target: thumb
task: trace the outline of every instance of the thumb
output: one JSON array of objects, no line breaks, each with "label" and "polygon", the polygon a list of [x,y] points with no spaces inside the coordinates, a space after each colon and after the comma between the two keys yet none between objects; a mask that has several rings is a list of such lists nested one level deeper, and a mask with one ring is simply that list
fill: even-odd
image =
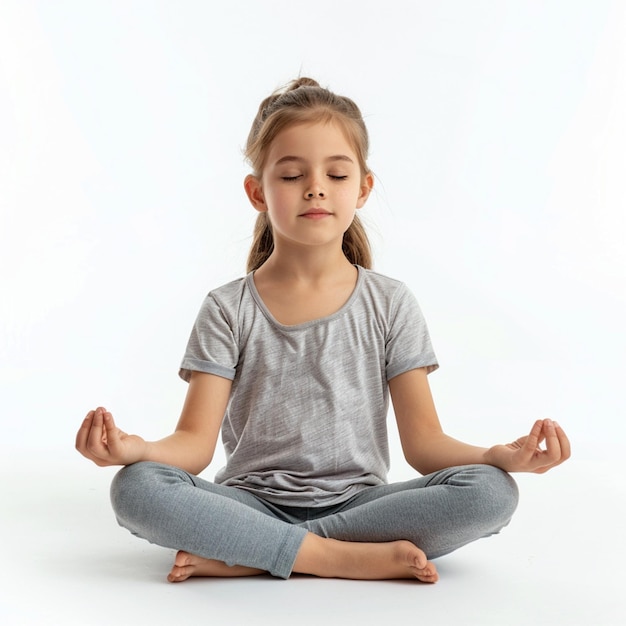
[{"label": "thumb", "polygon": [[543,423],[541,420],[537,420],[534,424],[530,432],[526,437],[524,445],[527,451],[534,454],[540,444],[543,427]]},{"label": "thumb", "polygon": [[104,412],[103,417],[103,422],[104,426],[107,445],[112,453],[118,444],[119,446],[120,439],[119,434],[119,430],[115,424],[112,414],[109,412]]}]

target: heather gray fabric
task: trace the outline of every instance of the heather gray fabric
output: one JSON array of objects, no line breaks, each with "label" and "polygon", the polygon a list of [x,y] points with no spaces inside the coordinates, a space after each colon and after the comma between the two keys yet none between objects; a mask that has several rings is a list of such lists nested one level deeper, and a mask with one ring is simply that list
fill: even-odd
[{"label": "heather gray fabric", "polygon": [[344,306],[331,316],[289,327],[275,320],[256,291],[252,273],[208,293],[197,318],[179,372],[186,381],[193,370],[219,375],[233,380],[231,397],[222,426],[222,436],[228,464],[215,475],[215,483],[238,487],[278,505],[300,507],[331,506],[345,501],[366,488],[386,484],[389,465],[387,433],[388,380],[411,369],[425,367],[431,372],[438,366],[427,328],[416,299],[403,283],[359,267],[355,290]]},{"label": "heather gray fabric", "polygon": [[115,477],[111,489],[111,499],[119,523],[136,535],[159,545],[227,563],[259,568],[281,578],[288,578],[307,530],[323,537],[362,542],[383,542],[405,539],[420,547],[431,560],[475,540],[496,533],[508,523],[517,505],[518,496],[516,484],[510,476],[497,468],[485,465],[474,465],[451,468],[409,481],[364,489],[345,502],[331,507],[281,507],[263,500],[245,490],[212,483],[177,468],[155,463],[145,462],[124,467]]}]

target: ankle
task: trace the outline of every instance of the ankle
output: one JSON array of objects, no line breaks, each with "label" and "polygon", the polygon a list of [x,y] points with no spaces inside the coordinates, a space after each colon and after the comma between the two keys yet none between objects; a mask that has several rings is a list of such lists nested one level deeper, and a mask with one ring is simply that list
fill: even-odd
[{"label": "ankle", "polygon": [[333,577],[333,564],[336,559],[334,558],[338,545],[342,543],[337,540],[321,537],[309,532],[302,543],[293,566],[293,572],[313,575],[321,577]]}]

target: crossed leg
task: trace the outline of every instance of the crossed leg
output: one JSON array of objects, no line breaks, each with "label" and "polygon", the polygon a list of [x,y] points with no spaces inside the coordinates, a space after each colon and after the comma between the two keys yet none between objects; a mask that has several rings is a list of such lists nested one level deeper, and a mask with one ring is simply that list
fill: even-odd
[{"label": "crossed leg", "polygon": [[496,532],[509,521],[517,502],[517,490],[510,476],[489,466],[472,466],[453,468],[411,481],[367,489],[329,513],[304,522],[288,518],[284,511],[237,489],[213,484],[175,468],[151,463],[141,463],[122,469],[112,484],[112,500],[119,522],[135,534],[159,545],[179,550],[168,579],[173,582],[180,582],[192,576],[249,576],[267,572],[285,579],[293,572],[325,577],[360,579],[412,578],[425,582],[437,582],[437,569],[428,559],[440,556],[476,539]]},{"label": "crossed leg", "polygon": [[[401,540],[392,542],[372,543],[350,542],[320,537],[308,532],[302,543],[293,566],[293,572],[331,578],[344,578],[362,580],[372,580],[414,578],[422,582],[433,583],[439,580],[435,565],[428,561],[424,552],[408,541]],[[180,550],[176,556],[174,565],[168,577],[169,582],[181,582],[192,576],[233,577],[251,576],[266,573],[262,570],[241,566],[229,566],[222,562],[196,556]]]}]

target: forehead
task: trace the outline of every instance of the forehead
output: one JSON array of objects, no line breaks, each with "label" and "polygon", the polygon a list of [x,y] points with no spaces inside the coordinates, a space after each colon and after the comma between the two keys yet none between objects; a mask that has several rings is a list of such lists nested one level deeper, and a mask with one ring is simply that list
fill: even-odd
[{"label": "forehead", "polygon": [[357,155],[342,126],[335,121],[328,122],[304,123],[289,126],[278,133],[272,142],[269,150],[267,162],[270,166],[287,156],[291,156],[306,160],[324,159],[330,156],[345,155],[356,163],[358,162]]}]

